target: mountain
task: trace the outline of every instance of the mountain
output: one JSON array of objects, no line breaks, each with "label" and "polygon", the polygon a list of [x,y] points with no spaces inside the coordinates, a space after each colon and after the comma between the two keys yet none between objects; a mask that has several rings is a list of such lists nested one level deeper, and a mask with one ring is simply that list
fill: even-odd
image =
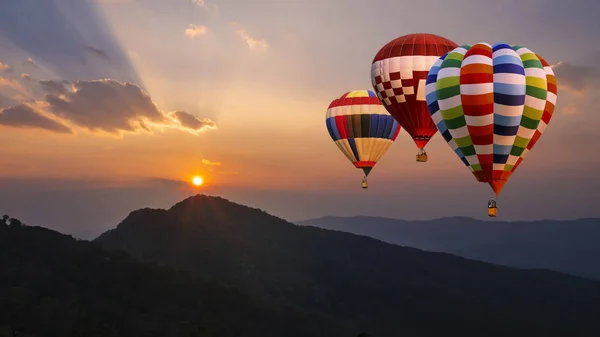
[{"label": "mountain", "polygon": [[389,243],[417,248],[430,251],[450,253],[472,259],[521,268],[548,269],[589,278],[600,279],[600,219],[582,219],[566,221],[553,221],[549,220],[528,222],[483,221],[462,217],[445,218],[426,221],[408,221],[376,217],[328,217],[297,222],[299,224],[369,236]]},{"label": "mountain", "polygon": [[198,195],[180,202],[168,210],[144,209],[133,212],[114,229],[103,234],[93,241],[112,251],[124,251],[141,259],[188,271],[193,275],[235,286],[244,291],[280,304],[294,306],[329,317],[376,336],[416,336],[423,337],[454,336],[599,336],[600,329],[600,282],[542,270],[521,270],[467,259],[444,253],[425,252],[415,248],[401,247],[363,236],[311,227],[297,226],[259,210],[236,204],[221,198]]},{"label": "mountain", "polygon": [[356,336],[356,330],[352,333],[333,319],[324,318],[300,309],[265,300],[220,283],[195,278],[183,271],[177,271],[170,267],[147,263],[143,264],[124,253],[108,252],[96,244],[74,238],[44,228],[24,226],[14,219],[8,227],[5,222],[0,222],[0,336],[16,336],[15,331],[22,337],[135,336],[185,337],[288,336],[304,337],[337,336]]}]

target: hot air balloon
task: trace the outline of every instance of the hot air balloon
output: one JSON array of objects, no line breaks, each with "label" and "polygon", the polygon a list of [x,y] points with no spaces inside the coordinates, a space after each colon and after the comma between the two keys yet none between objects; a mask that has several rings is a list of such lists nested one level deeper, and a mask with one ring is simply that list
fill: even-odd
[{"label": "hot air balloon", "polygon": [[339,98],[333,100],[326,111],[326,124],[329,134],[342,153],[352,162],[355,167],[363,170],[364,176],[362,183],[362,188],[368,188],[367,177],[377,162],[389,148],[396,139],[401,127],[385,109],[372,90],[356,90],[345,93]]},{"label": "hot air balloon", "polygon": [[468,166],[478,181],[488,183],[496,194],[488,203],[488,215],[493,217],[497,215],[496,200],[534,137],[545,129],[540,123],[546,111],[551,116],[556,100],[556,82],[552,71],[542,59],[527,48],[500,43],[492,45],[485,43],[458,47],[439,58],[431,68],[426,81],[426,97],[432,120],[444,138],[466,166]]},{"label": "hot air balloon", "polygon": [[425,85],[427,75],[432,65],[442,55],[459,46],[448,39],[432,34],[411,34],[396,38],[382,47],[374,58],[371,67],[371,81],[375,91],[387,110],[410,135],[419,149],[419,153],[416,157],[418,162],[427,162],[425,147],[431,138],[438,130],[430,118],[425,97]]},{"label": "hot air balloon", "polygon": [[555,75],[551,67],[543,58],[536,54],[536,55],[544,67],[546,74],[548,89],[547,99],[541,121],[539,123],[533,136],[527,145],[520,158],[518,158],[516,163],[512,169],[513,172],[518,167],[529,152],[537,142],[547,127],[552,117],[555,108],[557,97],[557,84]]}]

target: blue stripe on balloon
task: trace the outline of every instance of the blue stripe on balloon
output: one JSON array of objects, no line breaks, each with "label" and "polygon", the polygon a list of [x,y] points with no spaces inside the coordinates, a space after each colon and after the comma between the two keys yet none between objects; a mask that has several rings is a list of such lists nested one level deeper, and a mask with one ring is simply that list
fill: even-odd
[{"label": "blue stripe on balloon", "polygon": [[509,95],[498,93],[494,93],[494,103],[495,103],[507,106],[517,106],[524,105],[525,101],[525,95]]},{"label": "blue stripe on balloon", "polygon": [[498,154],[494,153],[493,158],[493,163],[496,164],[503,164],[507,162],[509,155]]},{"label": "blue stripe on balloon", "polygon": [[494,94],[515,95],[525,95],[526,93],[526,86],[522,84],[516,84],[506,83],[494,82],[493,88]]},{"label": "blue stripe on balloon", "polygon": [[379,121],[378,115],[376,114],[372,114],[374,115],[370,115],[370,138],[374,138],[378,137],[378,133],[377,133]]},{"label": "blue stripe on balloon", "polygon": [[338,128],[335,120],[335,117],[331,117],[330,119],[329,117],[329,122],[331,126],[331,128],[336,140],[342,139],[341,138]]},{"label": "blue stripe on balloon", "polygon": [[494,74],[499,73],[507,73],[525,75],[525,71],[523,66],[519,64],[506,63],[502,63],[502,64],[493,65],[493,70]]},{"label": "blue stripe on balloon", "polygon": [[378,126],[376,134],[378,138],[385,138],[384,135],[385,128],[386,126],[385,115],[377,115],[378,122]]},{"label": "blue stripe on balloon", "polygon": [[331,126],[330,121],[331,118],[327,118],[329,119],[326,119],[326,123],[327,129],[331,138],[335,141],[338,140],[335,136],[335,134],[334,134]]},{"label": "blue stripe on balloon", "polygon": [[352,151],[357,161],[361,161],[360,160],[357,149],[354,138],[348,138],[348,141]]},{"label": "blue stripe on balloon", "polygon": [[494,124],[502,126],[506,126],[509,127],[519,125],[521,121],[521,116],[505,116],[497,114],[494,114]]},{"label": "blue stripe on balloon", "polygon": [[[440,110],[439,107],[438,101],[439,100],[435,99],[429,104],[428,105],[428,109],[430,113],[431,116]],[[426,99],[433,95],[433,96],[437,96],[435,92],[427,96]]]},{"label": "blue stripe on balloon", "polygon": [[504,136],[512,136],[516,135],[519,127],[519,125],[513,126],[505,126],[494,124],[494,134]]},{"label": "blue stripe on balloon", "polygon": [[468,161],[467,160],[463,155],[462,157],[462,151],[460,151],[460,148],[457,148],[457,151],[455,151],[459,156],[461,160],[465,165],[465,166],[469,167],[470,166]]},{"label": "blue stripe on balloon", "polygon": [[383,138],[389,138],[389,135],[391,130],[393,126],[392,120],[391,116],[385,115],[384,118],[384,124],[385,126],[383,130],[382,137]]},{"label": "blue stripe on balloon", "polygon": [[522,60],[516,55],[501,55],[499,56],[493,57],[493,64],[494,66],[502,64],[510,64],[522,66]]},{"label": "blue stripe on balloon", "polygon": [[513,48],[509,45],[505,43],[496,43],[492,45],[492,51],[494,52],[503,49],[511,49]]},{"label": "blue stripe on balloon", "polygon": [[511,151],[513,145],[502,145],[494,144],[493,146],[493,150],[494,154],[505,155],[509,155]]},{"label": "blue stripe on balloon", "polygon": [[445,141],[448,142],[453,139],[453,138],[450,132],[446,128],[446,130],[442,132],[440,129],[440,132]]}]

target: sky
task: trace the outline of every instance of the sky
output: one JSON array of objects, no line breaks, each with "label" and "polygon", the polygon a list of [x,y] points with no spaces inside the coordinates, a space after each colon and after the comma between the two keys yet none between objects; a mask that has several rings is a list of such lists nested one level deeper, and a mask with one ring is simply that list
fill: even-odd
[{"label": "sky", "polygon": [[[600,31],[600,4],[593,0],[502,0],[434,0],[410,1],[386,0],[257,0],[11,0],[0,2],[0,211],[27,222],[82,236],[115,227],[129,212],[144,207],[165,208],[193,194],[206,193],[255,207],[292,221],[328,215],[369,215],[409,219],[428,219],[458,215],[484,219],[491,188],[477,181],[438,134],[428,143],[429,162],[417,163],[414,159],[417,149],[404,130],[369,175],[369,190],[360,189],[361,175],[335,146],[325,127],[325,112],[331,100],[350,90],[371,89],[370,65],[379,48],[398,36],[419,32],[439,34],[460,44],[504,42],[528,47],[552,64],[558,80],[558,100],[553,119],[540,141],[507,183],[498,202],[500,220],[568,219],[600,216],[596,195],[600,185],[600,145],[595,131],[600,121],[598,106],[600,102],[600,46],[595,42]],[[205,186],[197,189],[188,183],[195,174],[205,178]]]}]

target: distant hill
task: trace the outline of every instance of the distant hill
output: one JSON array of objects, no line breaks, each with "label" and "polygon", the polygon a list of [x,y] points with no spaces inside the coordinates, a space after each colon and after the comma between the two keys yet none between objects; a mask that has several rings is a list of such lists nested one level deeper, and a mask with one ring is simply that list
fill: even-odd
[{"label": "distant hill", "polygon": [[297,224],[347,232],[372,237],[390,243],[432,251],[450,253],[472,259],[521,268],[549,269],[571,274],[600,280],[600,219],[582,219],[567,221],[553,221],[549,220],[528,222],[482,221],[464,217],[445,218],[426,221],[408,221],[376,217],[328,217],[297,222]]},{"label": "distant hill", "polygon": [[[311,227],[297,226],[259,210],[236,204],[221,198],[198,195],[182,201],[168,210],[144,209],[133,212],[114,229],[102,234],[95,242],[112,251],[125,251],[145,261],[152,261],[188,271],[194,275],[234,286],[259,298],[301,308],[368,332],[372,336],[411,336],[428,337],[451,336],[512,336],[600,336],[600,282],[594,281],[542,270],[520,270],[466,259],[448,254],[427,252],[412,248],[397,246],[366,237]],[[321,336],[332,336],[324,331]]]},{"label": "distant hill", "polygon": [[300,309],[265,300],[220,283],[197,279],[182,271],[177,271],[170,267],[140,263],[124,253],[108,252],[94,243],[76,240],[69,236],[43,228],[23,226],[16,220],[9,226],[0,221],[0,337],[67,337],[92,336],[97,337],[130,336],[183,337],[230,337],[239,336],[264,337],[294,336],[299,337],[343,336],[354,337],[358,332],[341,326],[336,320],[322,317]]}]

